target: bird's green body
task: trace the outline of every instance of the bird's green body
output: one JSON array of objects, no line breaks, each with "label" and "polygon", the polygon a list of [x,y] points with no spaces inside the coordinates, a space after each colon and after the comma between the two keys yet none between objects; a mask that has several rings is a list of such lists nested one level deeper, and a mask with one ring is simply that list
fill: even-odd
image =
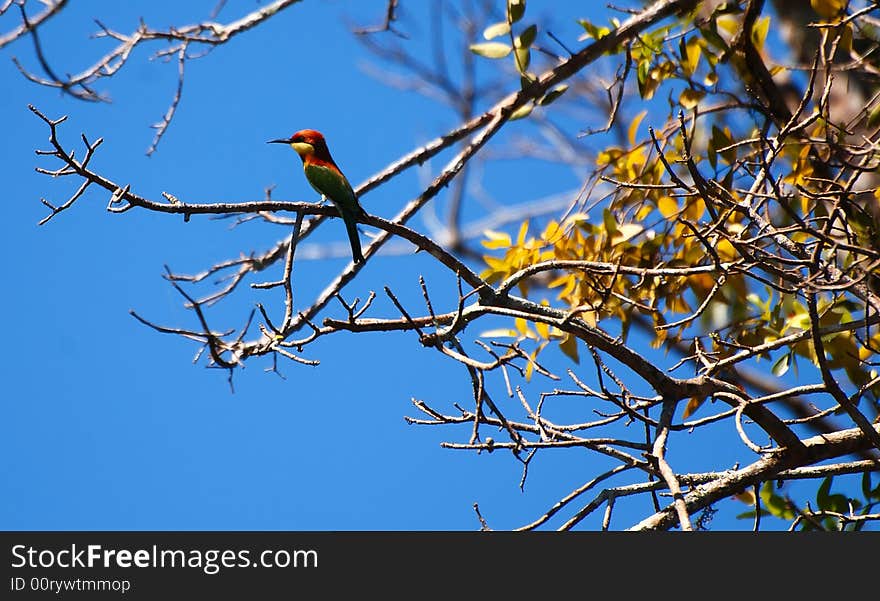
[{"label": "bird's green body", "polygon": [[338,210],[345,225],[355,263],[364,262],[357,227],[358,219],[366,215],[359,203],[356,194],[347,179],[332,159],[323,137],[319,132],[312,130],[303,130],[294,134],[291,138],[270,141],[276,143],[287,143],[298,153],[302,160],[305,175],[311,186],[320,194],[331,201]]},{"label": "bird's green body", "polygon": [[350,184],[343,174],[338,169],[334,169],[325,165],[304,163],[304,172],[307,179],[314,189],[332,202],[339,212],[346,228],[355,262],[363,262],[363,257],[357,227],[357,219],[364,213]]}]

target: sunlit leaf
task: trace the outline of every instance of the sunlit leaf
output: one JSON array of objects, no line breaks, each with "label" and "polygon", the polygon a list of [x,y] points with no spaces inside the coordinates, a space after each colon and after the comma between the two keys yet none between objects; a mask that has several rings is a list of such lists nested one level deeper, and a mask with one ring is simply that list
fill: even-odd
[{"label": "sunlit leaf", "polygon": [[499,42],[484,42],[470,45],[470,50],[476,54],[487,58],[498,59],[506,57],[511,51],[511,46],[507,44]]},{"label": "sunlit leaf", "polygon": [[517,70],[522,73],[526,72],[530,64],[530,57],[531,55],[529,47],[518,47],[514,50],[515,56],[515,61]]},{"label": "sunlit leaf", "polygon": [[758,50],[762,49],[768,33],[770,25],[770,19],[769,15],[757,20],[757,21],[753,27],[751,34],[752,42]]},{"label": "sunlit leaf", "polygon": [[683,37],[680,43],[679,47],[681,62],[681,66],[686,77],[690,77],[697,69],[702,52],[702,48],[698,38],[693,37],[685,43]]},{"label": "sunlit leaf", "polygon": [[510,247],[512,242],[510,235],[504,232],[500,232],[491,230],[486,230],[482,233],[485,239],[481,242],[484,247],[493,249]]},{"label": "sunlit leaf", "polygon": [[521,246],[525,243],[526,237],[528,231],[529,225],[529,220],[524,220],[521,224],[517,236],[517,245]]},{"label": "sunlit leaf", "polygon": [[481,332],[478,336],[482,338],[497,338],[502,337],[517,338],[519,335],[516,330],[507,328],[498,328]]},{"label": "sunlit leaf", "polygon": [[539,337],[545,339],[550,338],[549,325],[541,321],[535,323],[535,328]]},{"label": "sunlit leaf", "polygon": [[599,27],[584,19],[580,19],[578,22],[584,29],[586,33],[577,39],[581,41],[592,38],[597,40],[610,33],[610,29],[606,27]]},{"label": "sunlit leaf", "polygon": [[524,118],[531,114],[534,108],[534,104],[528,103],[513,111],[508,119],[511,121]]},{"label": "sunlit leaf", "polygon": [[741,23],[741,19],[736,16],[729,14],[719,15],[715,21],[718,27],[719,27],[727,33],[732,36],[736,35],[740,30],[742,26]]},{"label": "sunlit leaf", "polygon": [[491,40],[497,37],[508,34],[510,31],[510,26],[506,21],[496,23],[489,26],[483,31],[483,37],[487,40]]},{"label": "sunlit leaf", "polygon": [[634,146],[636,142],[636,137],[638,128],[643,119],[647,113],[647,110],[643,110],[634,117],[628,129],[628,138],[630,146]]},{"label": "sunlit leaf", "polygon": [[670,219],[678,215],[679,209],[677,201],[669,196],[663,196],[658,201],[658,209],[664,218]]}]

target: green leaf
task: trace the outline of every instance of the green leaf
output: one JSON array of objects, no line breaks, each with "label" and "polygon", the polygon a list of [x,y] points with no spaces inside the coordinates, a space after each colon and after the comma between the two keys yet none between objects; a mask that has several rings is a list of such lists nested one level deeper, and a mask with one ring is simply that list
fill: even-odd
[{"label": "green leaf", "polygon": [[794,518],[794,513],[784,498],[774,493],[773,488],[773,483],[767,480],[762,487],[760,493],[764,508],[772,515],[787,520]]},{"label": "green leaf", "polygon": [[644,98],[646,93],[647,88],[646,86],[650,71],[650,61],[644,60],[639,62],[637,69],[637,78],[639,93],[642,98]]},{"label": "green leaf", "polygon": [[528,71],[520,72],[520,83],[521,89],[525,90],[526,89],[537,81],[537,75]]},{"label": "green leaf", "polygon": [[524,14],[526,6],[525,0],[508,0],[507,6],[508,22],[512,24],[520,20]]},{"label": "green leaf", "polygon": [[517,69],[521,74],[527,71],[530,63],[530,51],[528,47],[519,47],[514,50],[515,54],[515,61]]},{"label": "green leaf", "polygon": [[510,115],[509,120],[511,121],[524,118],[528,116],[532,111],[535,104],[529,103],[522,106],[517,109]]},{"label": "green leaf", "polygon": [[587,34],[578,39],[581,40],[589,38],[593,38],[597,40],[611,32],[610,29],[606,27],[599,27],[584,19],[581,19],[577,21],[584,29]]},{"label": "green leaf", "polygon": [[776,361],[771,368],[771,372],[777,377],[782,377],[789,370],[790,364],[790,353],[786,353],[781,356]]},{"label": "green leaf", "polygon": [[498,59],[506,57],[511,51],[511,47],[507,44],[496,42],[488,42],[484,43],[479,43],[470,45],[470,50],[476,54],[487,58]]},{"label": "green leaf", "polygon": [[550,90],[539,100],[539,104],[543,106],[549,105],[562,95],[568,88],[568,84],[559,84],[555,86]]},{"label": "green leaf", "polygon": [[[730,148],[733,140],[726,130],[713,125],[710,140],[710,145],[714,154],[719,149],[723,149],[721,155],[725,162],[732,164],[735,162],[737,153],[736,148]],[[713,161],[710,156],[710,163]],[[713,167],[715,166],[713,162]]]},{"label": "green leaf", "polygon": [[713,170],[717,168],[717,154],[714,139],[710,139],[707,146],[707,155],[709,162],[713,169]]},{"label": "green leaf", "polygon": [[880,104],[868,114],[867,124],[869,128],[873,128],[880,124]]},{"label": "green leaf", "polygon": [[493,39],[496,37],[508,34],[510,31],[510,25],[505,21],[492,24],[485,29],[482,36],[487,40]]},{"label": "green leaf", "polygon": [[516,46],[519,48],[526,48],[530,47],[536,38],[537,32],[537,26],[533,24],[526,28],[516,39]]},{"label": "green leaf", "polygon": [[706,93],[699,90],[695,90],[691,88],[687,88],[680,94],[679,102],[684,108],[689,110],[694,108],[702,100]]},{"label": "green leaf", "polygon": [[617,233],[618,229],[616,220],[614,216],[611,211],[606,207],[603,211],[603,221],[605,228],[608,233],[612,235]]},{"label": "green leaf", "polygon": [[825,478],[817,490],[816,499],[817,504],[820,509],[830,509],[831,502],[829,496],[830,489],[833,479],[833,475]]},{"label": "green leaf", "polygon": [[699,30],[708,43],[724,51],[728,51],[729,47],[722,37],[718,34],[716,22],[712,21],[708,26],[699,28]]},{"label": "green leaf", "polygon": [[871,472],[865,472],[863,473],[861,481],[861,489],[864,497],[867,501],[875,497],[880,498],[880,485],[872,491],[870,487],[871,485]]}]

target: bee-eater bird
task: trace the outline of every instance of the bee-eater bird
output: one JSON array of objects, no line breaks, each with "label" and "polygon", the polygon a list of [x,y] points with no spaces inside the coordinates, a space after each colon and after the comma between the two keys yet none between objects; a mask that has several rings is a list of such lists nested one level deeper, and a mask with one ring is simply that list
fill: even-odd
[{"label": "bee-eater bird", "polygon": [[305,176],[312,187],[325,198],[329,199],[338,210],[345,225],[355,263],[364,262],[357,227],[357,219],[367,215],[362,208],[352,187],[331,156],[323,135],[315,130],[304,129],[293,134],[290,138],[271,140],[267,143],[288,144],[295,150],[302,160]]}]

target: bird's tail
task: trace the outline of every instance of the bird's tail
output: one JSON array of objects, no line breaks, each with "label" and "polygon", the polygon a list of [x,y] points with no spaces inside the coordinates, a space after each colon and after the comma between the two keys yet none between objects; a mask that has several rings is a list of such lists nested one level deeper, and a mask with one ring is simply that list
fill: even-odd
[{"label": "bird's tail", "polygon": [[353,259],[355,263],[361,263],[365,260],[363,256],[362,251],[357,224],[357,220],[355,216],[343,214],[343,220],[345,224],[351,248]]}]

